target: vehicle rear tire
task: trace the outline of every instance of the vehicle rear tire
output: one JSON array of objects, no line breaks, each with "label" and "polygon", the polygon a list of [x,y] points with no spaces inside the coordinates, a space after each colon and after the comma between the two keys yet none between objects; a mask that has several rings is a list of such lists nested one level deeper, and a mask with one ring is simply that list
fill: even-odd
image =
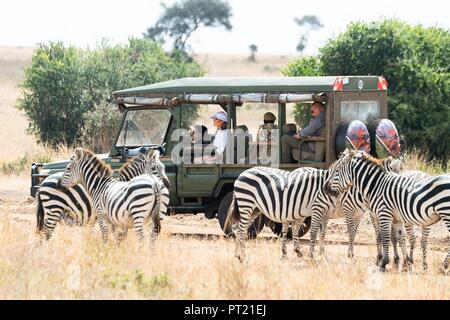
[{"label": "vehicle rear tire", "polygon": [[[217,216],[221,228],[225,235],[229,237],[235,237],[235,231],[237,228],[238,223],[233,223],[230,227],[225,230],[225,223],[227,216],[229,208],[233,199],[233,193],[229,191],[222,199],[219,205]],[[248,230],[248,235],[249,239],[253,239],[257,237],[257,236],[261,231],[263,229],[265,220],[263,215],[260,214],[253,222],[250,226]]]},{"label": "vehicle rear tire", "polygon": [[[302,226],[299,230],[299,236],[300,238],[306,234],[309,230],[311,226],[311,217],[307,217],[304,222]],[[282,226],[282,224],[271,221],[267,223],[267,225],[276,235],[281,236]],[[292,237],[292,229],[290,226],[289,229],[287,236],[290,240]]]}]

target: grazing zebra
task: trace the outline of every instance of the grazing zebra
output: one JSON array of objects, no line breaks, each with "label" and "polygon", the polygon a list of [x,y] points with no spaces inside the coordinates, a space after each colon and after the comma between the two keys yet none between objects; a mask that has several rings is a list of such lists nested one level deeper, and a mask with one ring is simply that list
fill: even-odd
[{"label": "grazing zebra", "polygon": [[[378,217],[382,241],[383,253],[380,265],[380,270],[384,271],[386,266],[389,262],[389,241],[391,234],[391,226],[393,222],[401,222],[428,227],[442,219],[450,233],[450,175],[441,175],[418,181],[409,177],[387,172],[382,166],[380,161],[362,152],[356,152],[347,150],[337,162],[335,170],[327,180],[325,187],[325,193],[336,196],[345,191],[352,185],[361,193],[371,209]],[[450,249],[443,263],[443,270],[448,273],[450,254]]]},{"label": "grazing zebra", "polygon": [[[294,251],[301,256],[298,238],[298,229],[303,223],[307,216],[311,216],[311,211],[328,175],[328,170],[297,170],[290,172],[274,168],[262,167],[256,167],[247,170],[240,174],[234,184],[234,195],[226,225],[233,220],[239,222],[236,238],[236,257],[241,261],[246,261],[245,246],[245,240],[252,215],[261,213],[273,221],[283,224],[284,231],[282,239],[283,257],[285,253],[286,227],[293,221]],[[328,199],[327,203],[332,203],[332,197],[323,194],[324,199]]]},{"label": "grazing zebra", "polygon": [[[37,202],[37,233],[44,235],[47,240],[51,237],[57,223],[62,219],[71,224],[81,226],[94,222],[97,218],[93,209],[92,199],[81,183],[70,188],[61,188],[59,181],[64,172],[60,172],[47,177],[40,185],[36,198]],[[119,181],[129,181],[134,177],[143,173],[147,173],[155,175],[160,178],[161,188],[161,196],[162,204],[160,210],[162,217],[166,214],[169,201],[169,190],[168,192],[169,181],[165,173],[164,165],[159,159],[159,155],[158,151],[150,150],[146,155],[141,154],[125,164],[119,171]]]}]

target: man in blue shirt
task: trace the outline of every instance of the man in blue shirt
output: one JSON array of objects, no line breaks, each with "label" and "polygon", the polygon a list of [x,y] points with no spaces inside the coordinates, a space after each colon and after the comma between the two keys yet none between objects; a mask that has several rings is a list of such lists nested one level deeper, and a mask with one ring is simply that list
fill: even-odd
[{"label": "man in blue shirt", "polygon": [[[308,125],[304,128],[292,136],[288,135],[283,135],[281,140],[282,146],[282,163],[292,163],[292,149],[299,149],[300,140],[307,137],[314,136],[322,136],[325,132],[325,109],[322,103],[318,102],[313,102],[310,107],[310,110],[313,117]],[[300,158],[303,160],[314,160],[314,154],[316,147],[316,142],[308,142],[301,145],[302,150],[300,150]],[[322,142],[320,147],[322,147],[323,143]]]}]

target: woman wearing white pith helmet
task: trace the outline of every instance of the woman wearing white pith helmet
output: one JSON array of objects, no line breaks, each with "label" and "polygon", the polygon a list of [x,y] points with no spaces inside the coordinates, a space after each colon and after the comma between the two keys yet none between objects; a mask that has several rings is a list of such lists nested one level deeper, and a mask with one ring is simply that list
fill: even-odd
[{"label": "woman wearing white pith helmet", "polygon": [[214,120],[214,125],[217,129],[213,143],[214,148],[210,155],[205,155],[200,158],[194,158],[194,163],[200,163],[202,162],[207,164],[211,164],[222,160],[225,149],[227,142],[227,131],[228,133],[227,124],[227,115],[224,111],[220,111],[210,117]]}]

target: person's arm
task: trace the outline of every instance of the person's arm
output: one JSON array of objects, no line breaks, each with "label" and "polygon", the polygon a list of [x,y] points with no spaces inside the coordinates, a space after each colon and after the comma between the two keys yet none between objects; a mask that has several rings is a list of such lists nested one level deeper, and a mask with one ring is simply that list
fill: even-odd
[{"label": "person's arm", "polygon": [[306,137],[311,136],[319,131],[324,125],[324,121],[319,116],[311,120],[311,122],[304,128],[300,131],[301,138],[302,137]]}]

